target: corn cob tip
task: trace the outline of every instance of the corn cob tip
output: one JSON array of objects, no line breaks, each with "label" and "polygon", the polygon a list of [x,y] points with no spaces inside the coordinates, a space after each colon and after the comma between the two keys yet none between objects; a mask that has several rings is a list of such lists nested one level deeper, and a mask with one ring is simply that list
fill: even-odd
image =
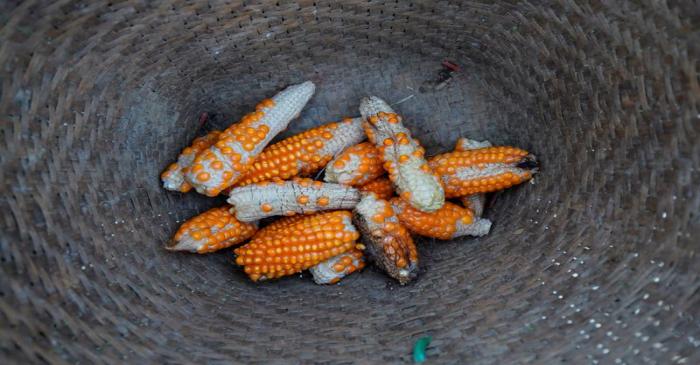
[{"label": "corn cob tip", "polygon": [[471,139],[465,137],[461,137],[456,141],[455,151],[464,151],[477,149],[482,148],[490,147],[492,146],[491,142],[487,140],[479,141]]},{"label": "corn cob tip", "polygon": [[532,154],[528,154],[519,161],[516,165],[516,167],[521,169],[528,170],[533,174],[538,173],[540,168],[540,163],[536,157],[536,156]]},{"label": "corn cob tip", "polygon": [[196,253],[205,253],[212,252],[241,243],[253,236],[257,230],[257,222],[246,223],[236,220],[231,212],[229,206],[224,206],[211,209],[188,220],[180,226],[172,240],[167,244],[165,248],[170,251],[184,251]]},{"label": "corn cob tip", "polygon": [[473,212],[474,216],[478,218],[482,216],[484,211],[486,200],[486,194],[473,194],[471,195],[465,196],[460,199],[464,208],[470,209]]},{"label": "corn cob tip", "polygon": [[395,113],[394,111],[388,103],[382,99],[376,96],[368,96],[362,98],[360,104],[360,111],[363,119],[368,119],[372,115],[376,114],[381,111],[385,113]]},{"label": "corn cob tip", "polygon": [[166,243],[165,249],[169,251],[183,251],[195,253],[197,252],[197,245],[192,241],[179,241],[172,239]]},{"label": "corn cob tip", "polygon": [[476,237],[481,237],[487,235],[490,231],[492,223],[489,219],[479,218],[475,217],[473,223],[466,225],[459,224],[458,231],[460,234],[473,236]]}]

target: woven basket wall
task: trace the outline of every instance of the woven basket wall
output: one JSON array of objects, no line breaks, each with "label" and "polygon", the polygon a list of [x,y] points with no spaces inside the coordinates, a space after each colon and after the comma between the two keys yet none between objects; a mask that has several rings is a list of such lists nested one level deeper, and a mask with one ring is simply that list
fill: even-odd
[{"label": "woven basket wall", "polygon": [[[700,160],[699,5],[697,1],[384,1],[380,0],[316,1],[142,1],[5,1],[0,4],[0,269],[0,358],[9,363],[410,363],[413,342],[426,334],[434,338],[427,355],[431,363],[700,363],[700,312]],[[545,168],[535,181],[499,194],[486,213],[495,222],[490,235],[480,239],[419,242],[422,270],[418,282],[402,288],[373,268],[352,276],[337,286],[315,286],[307,275],[255,285],[234,265],[230,251],[202,256],[167,253],[162,247],[181,222],[223,200],[165,192],[157,176],[193,137],[239,118],[260,100],[287,85],[309,79],[318,84],[317,94],[284,136],[356,113],[360,97],[373,93],[397,105],[430,154],[451,149],[458,135],[522,147],[538,154]],[[446,58],[464,69],[443,90],[430,89]],[[198,122],[202,111],[212,116],[204,126]]]}]

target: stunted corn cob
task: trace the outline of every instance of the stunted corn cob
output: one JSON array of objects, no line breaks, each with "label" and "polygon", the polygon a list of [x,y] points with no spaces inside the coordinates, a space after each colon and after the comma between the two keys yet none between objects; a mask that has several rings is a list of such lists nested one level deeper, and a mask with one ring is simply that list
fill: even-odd
[{"label": "stunted corn cob", "polygon": [[464,151],[478,149],[483,148],[490,147],[493,145],[489,141],[485,140],[486,141],[479,141],[471,139],[464,137],[460,137],[457,141],[455,148],[455,151]]},{"label": "stunted corn cob", "polygon": [[449,198],[500,190],[529,180],[538,170],[538,164],[534,156],[523,150],[512,147],[490,147],[480,149],[447,153],[435,156],[429,162],[432,168],[440,177],[445,189],[445,195]]},{"label": "stunted corn cob", "polygon": [[326,124],[288,138],[266,148],[254,162],[239,182],[238,186],[243,186],[258,182],[278,179],[285,180],[297,175],[308,176],[320,170],[336,155],[348,147],[362,141],[365,137],[361,124],[361,118],[346,118],[343,122]]},{"label": "stunted corn cob", "polygon": [[300,272],[332,257],[353,249],[359,234],[351,222],[351,213],[347,211],[334,211],[305,216],[284,222],[272,228],[262,230],[247,244],[238,248],[234,251],[237,256],[236,263],[243,266],[246,274],[254,281],[272,279]]},{"label": "stunted corn cob", "polygon": [[380,177],[366,184],[361,186],[359,189],[361,193],[374,193],[378,199],[390,200],[389,199],[394,196],[394,191],[393,186],[390,180],[386,177]]},{"label": "stunted corn cob", "polygon": [[364,142],[348,148],[329,163],[326,168],[324,180],[327,182],[338,183],[346,185],[357,186],[363,185],[375,179],[384,174],[383,161],[378,150],[373,143],[368,142]]},{"label": "stunted corn cob", "polygon": [[356,207],[354,217],[354,221],[360,231],[367,246],[365,251],[370,259],[374,261],[376,265],[385,271],[402,285],[417,277],[418,269],[418,253],[415,245],[408,231],[399,221],[388,201],[379,199],[374,194],[370,193],[363,197]]},{"label": "stunted corn cob", "polygon": [[172,164],[161,174],[161,178],[164,188],[168,190],[179,191],[183,193],[190,191],[192,187],[189,183],[185,181],[185,175],[189,169],[197,154],[210,146],[217,141],[221,131],[212,131],[205,136],[196,138],[191,145],[183,149],[176,162]]},{"label": "stunted corn cob", "polygon": [[335,284],[348,275],[356,271],[363,269],[365,265],[363,254],[361,250],[354,248],[354,249],[333,257],[310,268],[314,281],[318,284]]},{"label": "stunted corn cob", "polygon": [[323,210],[352,209],[360,199],[359,191],[354,188],[338,184],[324,183],[306,178],[296,178],[292,181],[263,182],[235,188],[231,191],[228,201],[234,208],[238,219],[246,222],[255,221],[266,217],[280,215],[307,214]]},{"label": "stunted corn cob", "polygon": [[473,212],[450,202],[446,202],[442,208],[434,212],[422,212],[399,198],[395,198],[390,201],[399,220],[408,230],[419,235],[429,237],[446,240],[466,235],[477,236],[481,236],[486,235],[489,231],[492,224],[489,220],[474,217]]},{"label": "stunted corn cob", "polygon": [[470,209],[473,213],[475,217],[482,217],[486,200],[486,194],[474,194],[466,196],[459,198],[465,208]]},{"label": "stunted corn cob", "polygon": [[402,118],[394,112],[388,104],[379,98],[373,96],[362,99],[360,110],[364,121],[363,125],[369,139],[380,151],[384,164],[384,168],[389,172],[389,176],[400,196],[406,200],[415,207],[423,211],[434,211],[443,206],[445,197],[443,189],[438,179],[429,166],[424,157],[424,151],[416,139],[412,138],[410,132],[401,122]]},{"label": "stunted corn cob", "polygon": [[240,222],[229,212],[230,208],[228,205],[211,209],[189,220],[182,224],[176,233],[173,240],[169,243],[166,249],[173,251],[186,251],[200,253],[204,253],[216,251],[242,242],[253,236],[257,230],[257,223],[244,223]]},{"label": "stunted corn cob", "polygon": [[311,82],[306,82],[301,84],[290,86],[270,99],[265,99],[256,106],[256,111],[248,114],[242,118],[240,122],[231,126],[221,133],[216,143],[198,154],[186,176],[187,181],[194,186],[197,191],[208,196],[215,196],[228,187],[236,183],[247,170],[255,158],[272,139],[288,125],[291,120],[297,117],[314,92],[316,86]]}]

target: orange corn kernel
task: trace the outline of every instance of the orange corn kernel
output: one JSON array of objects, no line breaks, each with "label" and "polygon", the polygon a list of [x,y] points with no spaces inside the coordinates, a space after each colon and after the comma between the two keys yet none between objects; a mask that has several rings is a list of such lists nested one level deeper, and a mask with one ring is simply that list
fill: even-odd
[{"label": "orange corn kernel", "polygon": [[348,147],[361,141],[364,137],[360,118],[353,118],[350,123],[343,122],[326,124],[285,139],[266,148],[250,167],[247,173],[240,180],[237,186],[243,186],[258,182],[276,179],[286,180],[295,176],[309,176],[319,171],[337,154]]},{"label": "orange corn kernel", "polygon": [[326,168],[324,180],[328,182],[332,182],[354,186],[364,185],[370,181],[375,179],[384,174],[383,161],[378,150],[372,143],[364,142],[348,148],[327,165]]},{"label": "orange corn kernel", "polygon": [[418,253],[415,245],[407,229],[401,224],[392,207],[388,201],[379,199],[371,193],[364,196],[355,209],[354,221],[361,232],[363,239],[366,244],[366,255],[390,276],[397,280],[403,285],[416,278],[418,271]]},{"label": "orange corn kernel", "polygon": [[356,248],[354,248],[349,251],[333,257],[310,268],[310,271],[313,276],[314,281],[318,284],[335,284],[345,277],[366,267],[362,251]]},{"label": "orange corn kernel", "polygon": [[490,229],[491,222],[485,219],[475,218],[472,211],[461,207],[455,204],[448,202],[439,210],[431,213],[423,212],[415,208],[400,198],[393,198],[391,202],[398,217],[400,222],[410,231],[419,235],[429,237],[446,240],[466,235],[478,236],[482,236],[488,233]]},{"label": "orange corn kernel", "polygon": [[366,184],[361,186],[359,189],[361,193],[373,193],[380,199],[388,200],[395,195],[393,185],[390,180],[386,177],[380,177]]},{"label": "orange corn kernel", "polygon": [[183,149],[176,163],[171,164],[161,175],[161,179],[165,189],[174,191],[187,192],[193,188],[185,179],[185,174],[189,169],[197,154],[210,146],[217,141],[221,131],[213,131],[204,136],[196,138],[191,145]]},{"label": "orange corn kernel", "polygon": [[198,154],[193,163],[202,172],[209,173],[209,178],[203,180],[198,178],[197,171],[189,171],[185,176],[187,181],[200,193],[210,196],[215,196],[225,189],[235,184],[246,173],[256,157],[278,133],[285,129],[291,120],[297,117],[315,90],[315,85],[311,82],[289,86],[271,99],[266,99],[256,106],[256,110],[244,116],[239,123],[234,124],[221,133],[216,143]]},{"label": "orange corn kernel", "polygon": [[273,279],[300,272],[340,254],[353,249],[359,234],[351,222],[352,214],[348,211],[333,211],[304,216],[287,218],[281,223],[271,225],[262,230],[247,244],[235,249],[236,263],[244,267],[244,271],[253,281]]},{"label": "orange corn kernel", "polygon": [[473,150],[452,152],[438,155],[430,159],[429,163],[431,167],[439,176],[444,186],[446,197],[450,198],[501,190],[528,180],[539,170],[539,165],[535,157],[526,151],[512,147],[489,147]]},{"label": "orange corn kernel", "polygon": [[180,226],[173,239],[165,248],[172,251],[186,251],[200,253],[212,252],[238,244],[248,239],[254,235],[257,230],[257,223],[245,223],[238,221],[230,211],[231,206],[224,206],[211,209],[187,221]]},{"label": "orange corn kernel", "polygon": [[397,115],[389,105],[379,98],[373,96],[361,99],[360,111],[364,120],[363,126],[368,136],[380,153],[384,168],[389,174],[389,178],[394,184],[398,193],[409,198],[408,202],[418,209],[428,212],[438,210],[444,203],[445,198],[443,189],[437,177],[427,164],[423,154],[423,150],[418,141],[412,137],[410,131],[403,125],[401,116]]},{"label": "orange corn kernel", "polygon": [[346,209],[352,209],[360,201],[359,191],[352,187],[336,184],[316,182],[307,178],[296,178],[291,181],[282,181],[278,184],[259,183],[235,188],[230,192],[228,201],[235,209],[237,218],[242,221],[254,221],[271,216],[293,214],[307,214],[323,210]]}]

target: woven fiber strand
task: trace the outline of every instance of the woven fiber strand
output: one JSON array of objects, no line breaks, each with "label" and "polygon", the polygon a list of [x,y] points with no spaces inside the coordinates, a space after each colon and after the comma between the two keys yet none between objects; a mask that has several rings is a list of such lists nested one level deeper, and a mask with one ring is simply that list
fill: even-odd
[{"label": "woven fiber strand", "polygon": [[[426,357],[435,363],[700,363],[700,279],[698,254],[700,230],[700,84],[698,80],[700,6],[695,1],[390,1],[372,0],[322,1],[27,1],[0,2],[0,269],[0,358],[16,363],[409,363],[413,343],[422,336],[433,336]],[[452,149],[458,136],[518,146],[538,154],[544,169],[535,181],[499,194],[485,215],[496,223],[487,237],[446,242],[418,241],[422,271],[417,283],[402,288],[371,268],[329,288],[314,285],[307,274],[255,286],[234,266],[230,252],[203,256],[167,253],[162,247],[182,221],[224,201],[163,191],[157,176],[195,136],[239,118],[258,102],[286,85],[310,79],[318,85],[317,94],[284,136],[355,114],[361,96],[377,94],[395,105],[430,154]],[[442,90],[431,90],[444,58],[460,64],[462,71]],[[200,127],[200,113],[209,112],[210,122]]]}]

